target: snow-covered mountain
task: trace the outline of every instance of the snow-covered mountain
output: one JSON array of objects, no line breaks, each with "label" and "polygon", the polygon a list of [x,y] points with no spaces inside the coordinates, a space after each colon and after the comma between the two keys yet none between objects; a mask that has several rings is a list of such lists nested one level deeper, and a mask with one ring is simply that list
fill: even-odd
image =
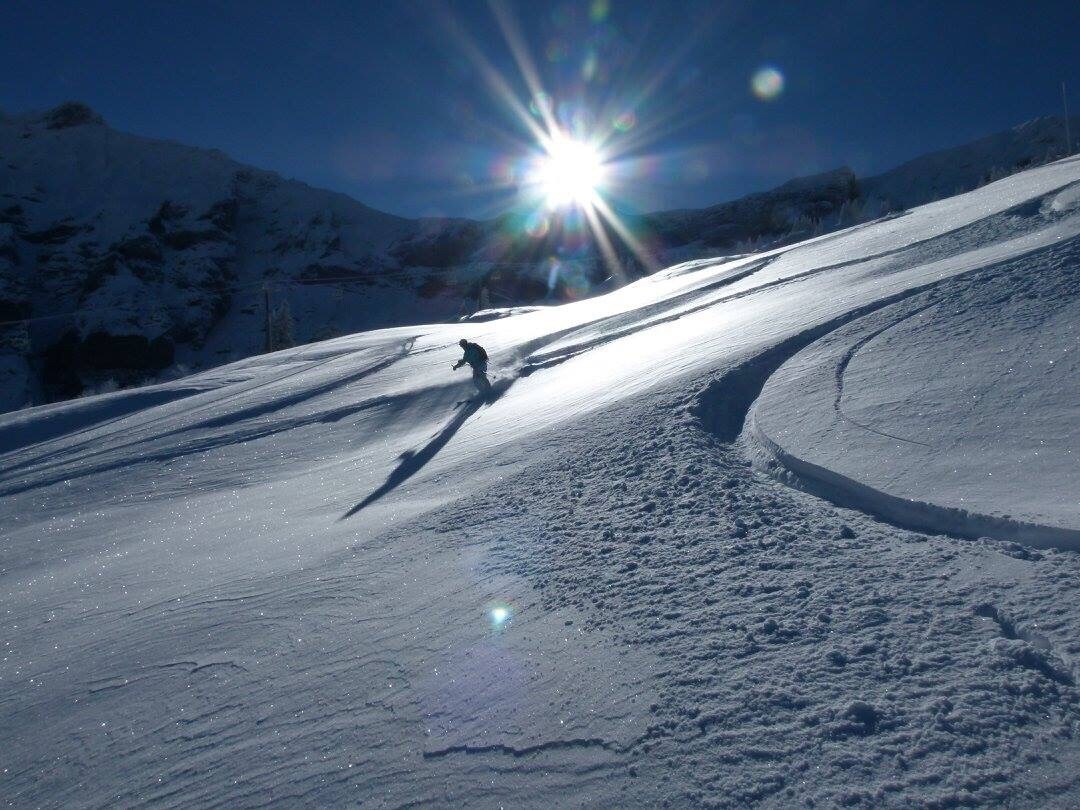
[{"label": "snow-covered mountain", "polygon": [[[889,171],[862,181],[862,194],[869,206],[888,211],[905,209],[964,192],[1028,167],[1040,165],[1066,154],[1066,129],[1063,117],[1046,116],[954,148],[934,152],[917,158]],[[1071,130],[1076,133],[1080,118],[1070,118]]]},{"label": "snow-covered mountain", "polygon": [[644,225],[669,249],[691,246],[714,253],[718,250],[730,252],[752,250],[771,245],[796,241],[855,221],[853,205],[861,198],[859,183],[851,169],[843,168],[830,172],[792,180],[775,189],[706,208],[655,213],[645,218]]},{"label": "snow-covered mountain", "polygon": [[[455,319],[481,308],[552,302],[601,292],[606,271],[591,247],[568,257],[560,250],[557,231],[538,237],[510,216],[492,221],[406,219],[379,212],[341,194],[325,191],[235,162],[222,153],[117,132],[85,105],[72,102],[42,114],[0,118],[0,411],[198,370],[282,346],[378,327]],[[860,181],[847,169],[792,181],[772,191],[701,210],[667,212],[629,219],[661,264],[692,256],[744,252],[788,243],[975,186],[1018,167],[1040,163],[1063,149],[1060,120],[1042,119],[1012,131],[913,162],[880,177]],[[634,258],[623,256],[634,276]]]},{"label": "snow-covered mountain", "polygon": [[[1076,807],[1080,802],[1080,418],[1080,157],[1020,172],[960,196],[758,254],[683,263],[599,297],[480,323],[413,325],[358,334],[240,360],[184,379],[0,415],[0,640],[0,788],[12,806],[267,806]],[[493,395],[477,400],[465,371],[451,372],[463,333],[490,352]],[[161,235],[227,229],[197,209],[161,220]]]},{"label": "snow-covered mountain", "polygon": [[473,222],[407,220],[371,209],[341,194],[323,191],[236,163],[219,152],[115,132],[84,105],[68,104],[39,116],[16,117],[0,122],[0,321],[34,317],[29,330],[16,323],[5,331],[5,407],[16,407],[31,399],[71,396],[99,378],[117,378],[122,383],[178,365],[198,368],[253,354],[266,348],[265,287],[270,284],[272,310],[285,306],[292,310],[274,314],[293,340],[305,342],[345,331],[458,315],[462,302],[443,296],[427,275],[455,258],[446,254],[455,236],[479,227]]},{"label": "snow-covered mountain", "polygon": [[[961,146],[927,154],[880,175],[858,178],[847,168],[790,181],[776,189],[703,209],[662,212],[645,217],[643,229],[656,234],[668,252],[688,245],[706,252],[748,250],[788,243],[965,192],[1029,167],[1043,164],[1066,155],[1066,132],[1063,118],[1047,116]],[[1072,131],[1078,131],[1080,120],[1072,119]]]}]

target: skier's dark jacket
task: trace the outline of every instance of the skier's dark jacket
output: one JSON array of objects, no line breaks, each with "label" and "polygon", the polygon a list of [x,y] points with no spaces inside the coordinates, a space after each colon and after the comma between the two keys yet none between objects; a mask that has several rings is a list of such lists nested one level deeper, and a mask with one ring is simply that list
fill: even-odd
[{"label": "skier's dark jacket", "polygon": [[477,370],[483,369],[486,365],[489,357],[483,347],[478,344],[466,341],[461,343],[464,353],[464,357],[452,368],[456,369],[467,363]]}]

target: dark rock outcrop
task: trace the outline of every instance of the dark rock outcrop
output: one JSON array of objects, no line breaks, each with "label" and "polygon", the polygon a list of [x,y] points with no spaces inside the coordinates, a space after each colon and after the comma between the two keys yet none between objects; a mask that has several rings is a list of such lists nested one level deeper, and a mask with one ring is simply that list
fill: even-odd
[{"label": "dark rock outcrop", "polygon": [[62,104],[44,114],[43,119],[47,129],[56,130],[92,124],[102,125],[105,123],[102,117],[93,111],[90,107],[83,103],[75,101],[70,101]]},{"label": "dark rock outcrop", "polygon": [[67,222],[62,222],[41,230],[24,232],[20,235],[23,240],[32,244],[41,245],[56,245],[64,243],[87,228]]}]

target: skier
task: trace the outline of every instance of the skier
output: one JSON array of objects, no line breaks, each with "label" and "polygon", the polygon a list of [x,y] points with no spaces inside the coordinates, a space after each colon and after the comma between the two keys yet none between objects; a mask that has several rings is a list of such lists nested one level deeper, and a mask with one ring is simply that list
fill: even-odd
[{"label": "skier", "polygon": [[452,369],[455,370],[468,363],[473,369],[473,381],[482,397],[486,395],[491,391],[491,383],[487,376],[487,370],[488,356],[483,347],[478,344],[470,342],[462,338],[459,343],[464,353],[463,358],[453,365]]}]

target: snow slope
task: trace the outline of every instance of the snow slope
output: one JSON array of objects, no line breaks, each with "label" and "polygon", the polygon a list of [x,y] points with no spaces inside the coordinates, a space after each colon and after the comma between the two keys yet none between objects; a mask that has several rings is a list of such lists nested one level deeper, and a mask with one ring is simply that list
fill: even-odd
[{"label": "snow slope", "polygon": [[[1011,431],[1004,450],[979,436],[987,422],[962,413],[972,386],[1000,385],[998,358],[980,350],[985,316],[994,316],[993,345],[1018,361],[1071,352],[1080,213],[1073,204],[1080,159],[1030,170],[958,197],[775,251],[677,266],[602,297],[488,321],[372,331],[244,360],[177,381],[0,416],[0,591],[3,605],[0,713],[1,793],[12,806],[358,804],[366,806],[641,805],[1069,806],[1080,801],[1080,696],[1077,692],[1080,560],[1062,541],[1043,551],[998,539],[965,540],[924,524],[918,533],[783,485],[794,480],[772,424],[815,427],[832,406],[823,382],[838,355],[847,356],[841,404],[848,417],[908,436],[953,432],[921,483],[935,496],[950,494],[949,464],[969,478],[1003,468],[1029,520],[1049,522],[1069,512],[1061,458],[1014,473],[1003,456],[1036,450],[1042,431]],[[1032,424],[1064,427],[1058,447],[1078,452],[1063,381],[1026,370],[1017,379]],[[846,481],[873,488],[878,434],[828,435]],[[479,403],[464,372],[451,373],[460,336],[481,342],[492,357],[494,396]],[[972,354],[971,378],[937,385],[931,343]],[[880,327],[917,308],[969,312],[921,332],[910,317],[891,332]],[[1009,425],[1021,406],[1006,392],[987,401]],[[1046,347],[1032,354],[1032,329],[1045,327]]]}]

